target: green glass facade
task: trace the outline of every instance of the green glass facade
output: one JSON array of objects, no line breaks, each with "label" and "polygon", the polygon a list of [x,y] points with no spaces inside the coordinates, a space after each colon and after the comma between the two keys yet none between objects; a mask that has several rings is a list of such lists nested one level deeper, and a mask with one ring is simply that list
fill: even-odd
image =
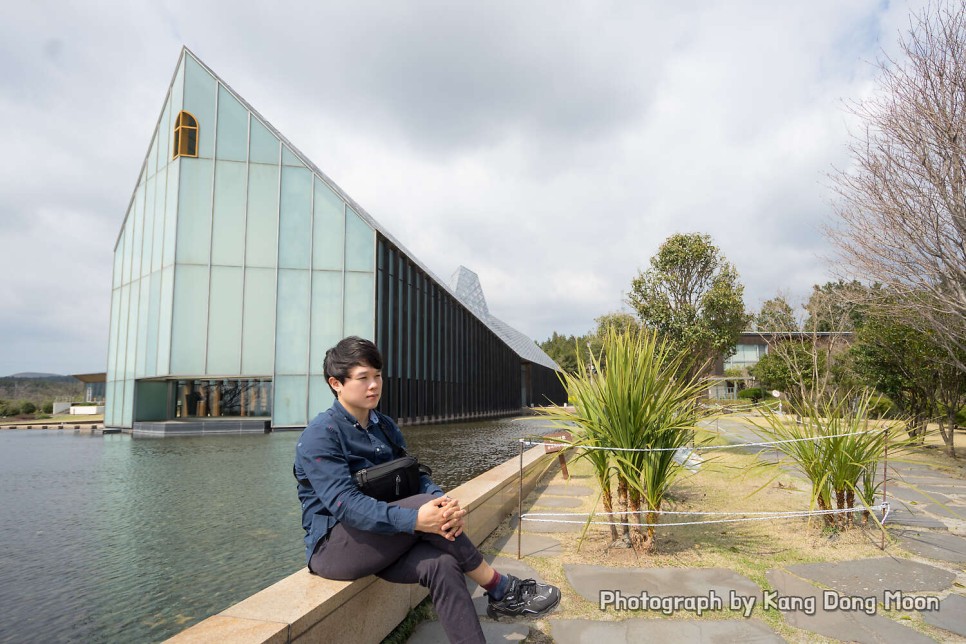
[{"label": "green glass facade", "polygon": [[[107,372],[105,425],[132,429],[136,423],[189,417],[270,416],[274,427],[299,427],[332,402],[322,376],[323,352],[347,334],[376,337],[377,246],[385,237],[376,224],[188,50],[183,51],[115,246]],[[197,119],[197,157],[173,156],[173,123],[182,110]],[[503,359],[520,380],[520,360]],[[205,401],[198,412],[197,396]]]}]

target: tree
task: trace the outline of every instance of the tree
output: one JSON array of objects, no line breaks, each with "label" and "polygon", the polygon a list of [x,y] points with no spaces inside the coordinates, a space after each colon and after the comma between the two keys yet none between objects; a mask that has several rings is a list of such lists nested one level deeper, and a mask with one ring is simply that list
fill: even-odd
[{"label": "tree", "polygon": [[848,281],[839,280],[821,285],[815,285],[805,307],[806,318],[802,325],[802,331],[814,333],[845,332],[853,331],[864,309],[863,307],[878,290],[866,287],[856,280]]},{"label": "tree", "polygon": [[908,430],[911,437],[921,437],[930,418],[938,420],[941,435],[951,456],[955,457],[954,430],[956,422],[956,412],[966,401],[966,380],[956,367],[945,360],[945,351],[928,335],[881,313],[872,313],[865,318],[857,333],[856,341],[850,349],[856,373],[869,385],[890,398],[900,412],[908,417]]},{"label": "tree", "polygon": [[894,297],[881,303],[915,330],[931,335],[946,353],[946,359],[961,371],[966,371],[966,225],[966,79],[966,3],[940,0],[910,20],[910,29],[900,41],[900,57],[883,59],[879,65],[878,91],[852,107],[863,124],[850,146],[852,162],[848,168],[831,175],[840,198],[835,207],[843,226],[828,231],[846,266],[856,275],[882,284]]},{"label": "tree", "polygon": [[582,338],[578,338],[573,335],[566,336],[553,332],[552,336],[543,342],[539,344],[540,348],[560,366],[563,371],[573,374],[577,372],[579,365],[577,353],[578,345],[582,340]]},{"label": "tree", "polygon": [[688,352],[691,358],[686,370],[692,375],[700,373],[713,358],[732,354],[739,335],[749,320],[742,305],[743,286],[739,283],[737,272],[713,243],[709,234],[673,234],[661,246],[650,262],[650,269],[640,273],[632,282],[629,298],[644,326],[657,332],[679,350]]},{"label": "tree", "polygon": [[756,330],[761,331],[797,331],[799,327],[792,307],[783,296],[780,295],[765,301],[762,305],[761,309],[754,319]]}]

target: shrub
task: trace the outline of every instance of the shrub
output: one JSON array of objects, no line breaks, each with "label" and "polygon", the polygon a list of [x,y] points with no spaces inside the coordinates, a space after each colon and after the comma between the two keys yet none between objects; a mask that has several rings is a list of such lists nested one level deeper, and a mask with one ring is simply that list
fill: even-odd
[{"label": "shrub", "polygon": [[[697,404],[697,398],[708,386],[697,378],[683,380],[678,376],[688,355],[659,340],[653,332],[623,333],[610,328],[602,339],[602,353],[591,357],[592,371],[582,363],[576,374],[562,373],[561,378],[574,402],[574,411],[557,408],[544,408],[539,411],[555,421],[555,425],[573,433],[575,447],[607,447],[613,449],[587,449],[581,455],[593,463],[606,513],[612,512],[610,478],[616,474],[618,501],[623,512],[630,511],[637,522],[634,534],[624,525],[624,538],[640,549],[649,550],[653,547],[659,510],[670,486],[683,473],[684,467],[675,457],[676,450],[687,446],[693,439],[698,422],[713,412]],[[651,447],[654,451],[627,451]],[[612,525],[612,537],[617,538],[616,530]]]},{"label": "shrub", "polygon": [[760,402],[763,397],[763,393],[761,387],[754,387],[748,388],[739,391],[737,395],[738,399],[746,400],[749,399],[755,402]]},{"label": "shrub", "polygon": [[42,404],[42,412],[46,414],[51,414],[53,411],[53,403],[52,401],[48,401]]},{"label": "shrub", "polygon": [[896,406],[887,396],[879,395],[873,398],[868,412],[870,417],[876,419],[893,418]]},{"label": "shrub", "polygon": [[25,415],[32,414],[36,412],[37,408],[35,404],[29,401],[24,401],[20,407],[20,413]]}]

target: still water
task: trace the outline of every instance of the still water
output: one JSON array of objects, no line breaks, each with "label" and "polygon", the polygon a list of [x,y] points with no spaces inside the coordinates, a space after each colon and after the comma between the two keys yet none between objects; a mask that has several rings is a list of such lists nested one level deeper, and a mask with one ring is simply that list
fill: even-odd
[{"label": "still water", "polygon": [[[149,642],[162,640],[298,570],[304,563],[303,535],[291,466],[298,432],[281,432],[268,435],[133,439],[128,435],[95,436],[85,432],[41,430],[0,430],[0,642]],[[433,468],[435,480],[447,490],[518,454],[518,437],[549,430],[533,418],[404,428],[410,451]]]}]

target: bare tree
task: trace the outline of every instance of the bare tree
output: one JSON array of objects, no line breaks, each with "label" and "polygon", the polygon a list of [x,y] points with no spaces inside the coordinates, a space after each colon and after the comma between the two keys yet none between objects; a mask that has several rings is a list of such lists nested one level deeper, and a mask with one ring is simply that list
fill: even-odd
[{"label": "bare tree", "polygon": [[939,0],[911,19],[909,32],[901,39],[900,56],[881,60],[877,91],[872,97],[854,104],[852,109],[864,124],[850,146],[854,166],[832,174],[835,187],[841,198],[835,206],[844,226],[827,232],[854,276],[884,285],[884,291],[900,296],[891,310],[907,324],[923,332],[932,332],[948,354],[951,365],[966,373],[963,357],[966,346],[966,83],[966,5],[959,1]]}]

